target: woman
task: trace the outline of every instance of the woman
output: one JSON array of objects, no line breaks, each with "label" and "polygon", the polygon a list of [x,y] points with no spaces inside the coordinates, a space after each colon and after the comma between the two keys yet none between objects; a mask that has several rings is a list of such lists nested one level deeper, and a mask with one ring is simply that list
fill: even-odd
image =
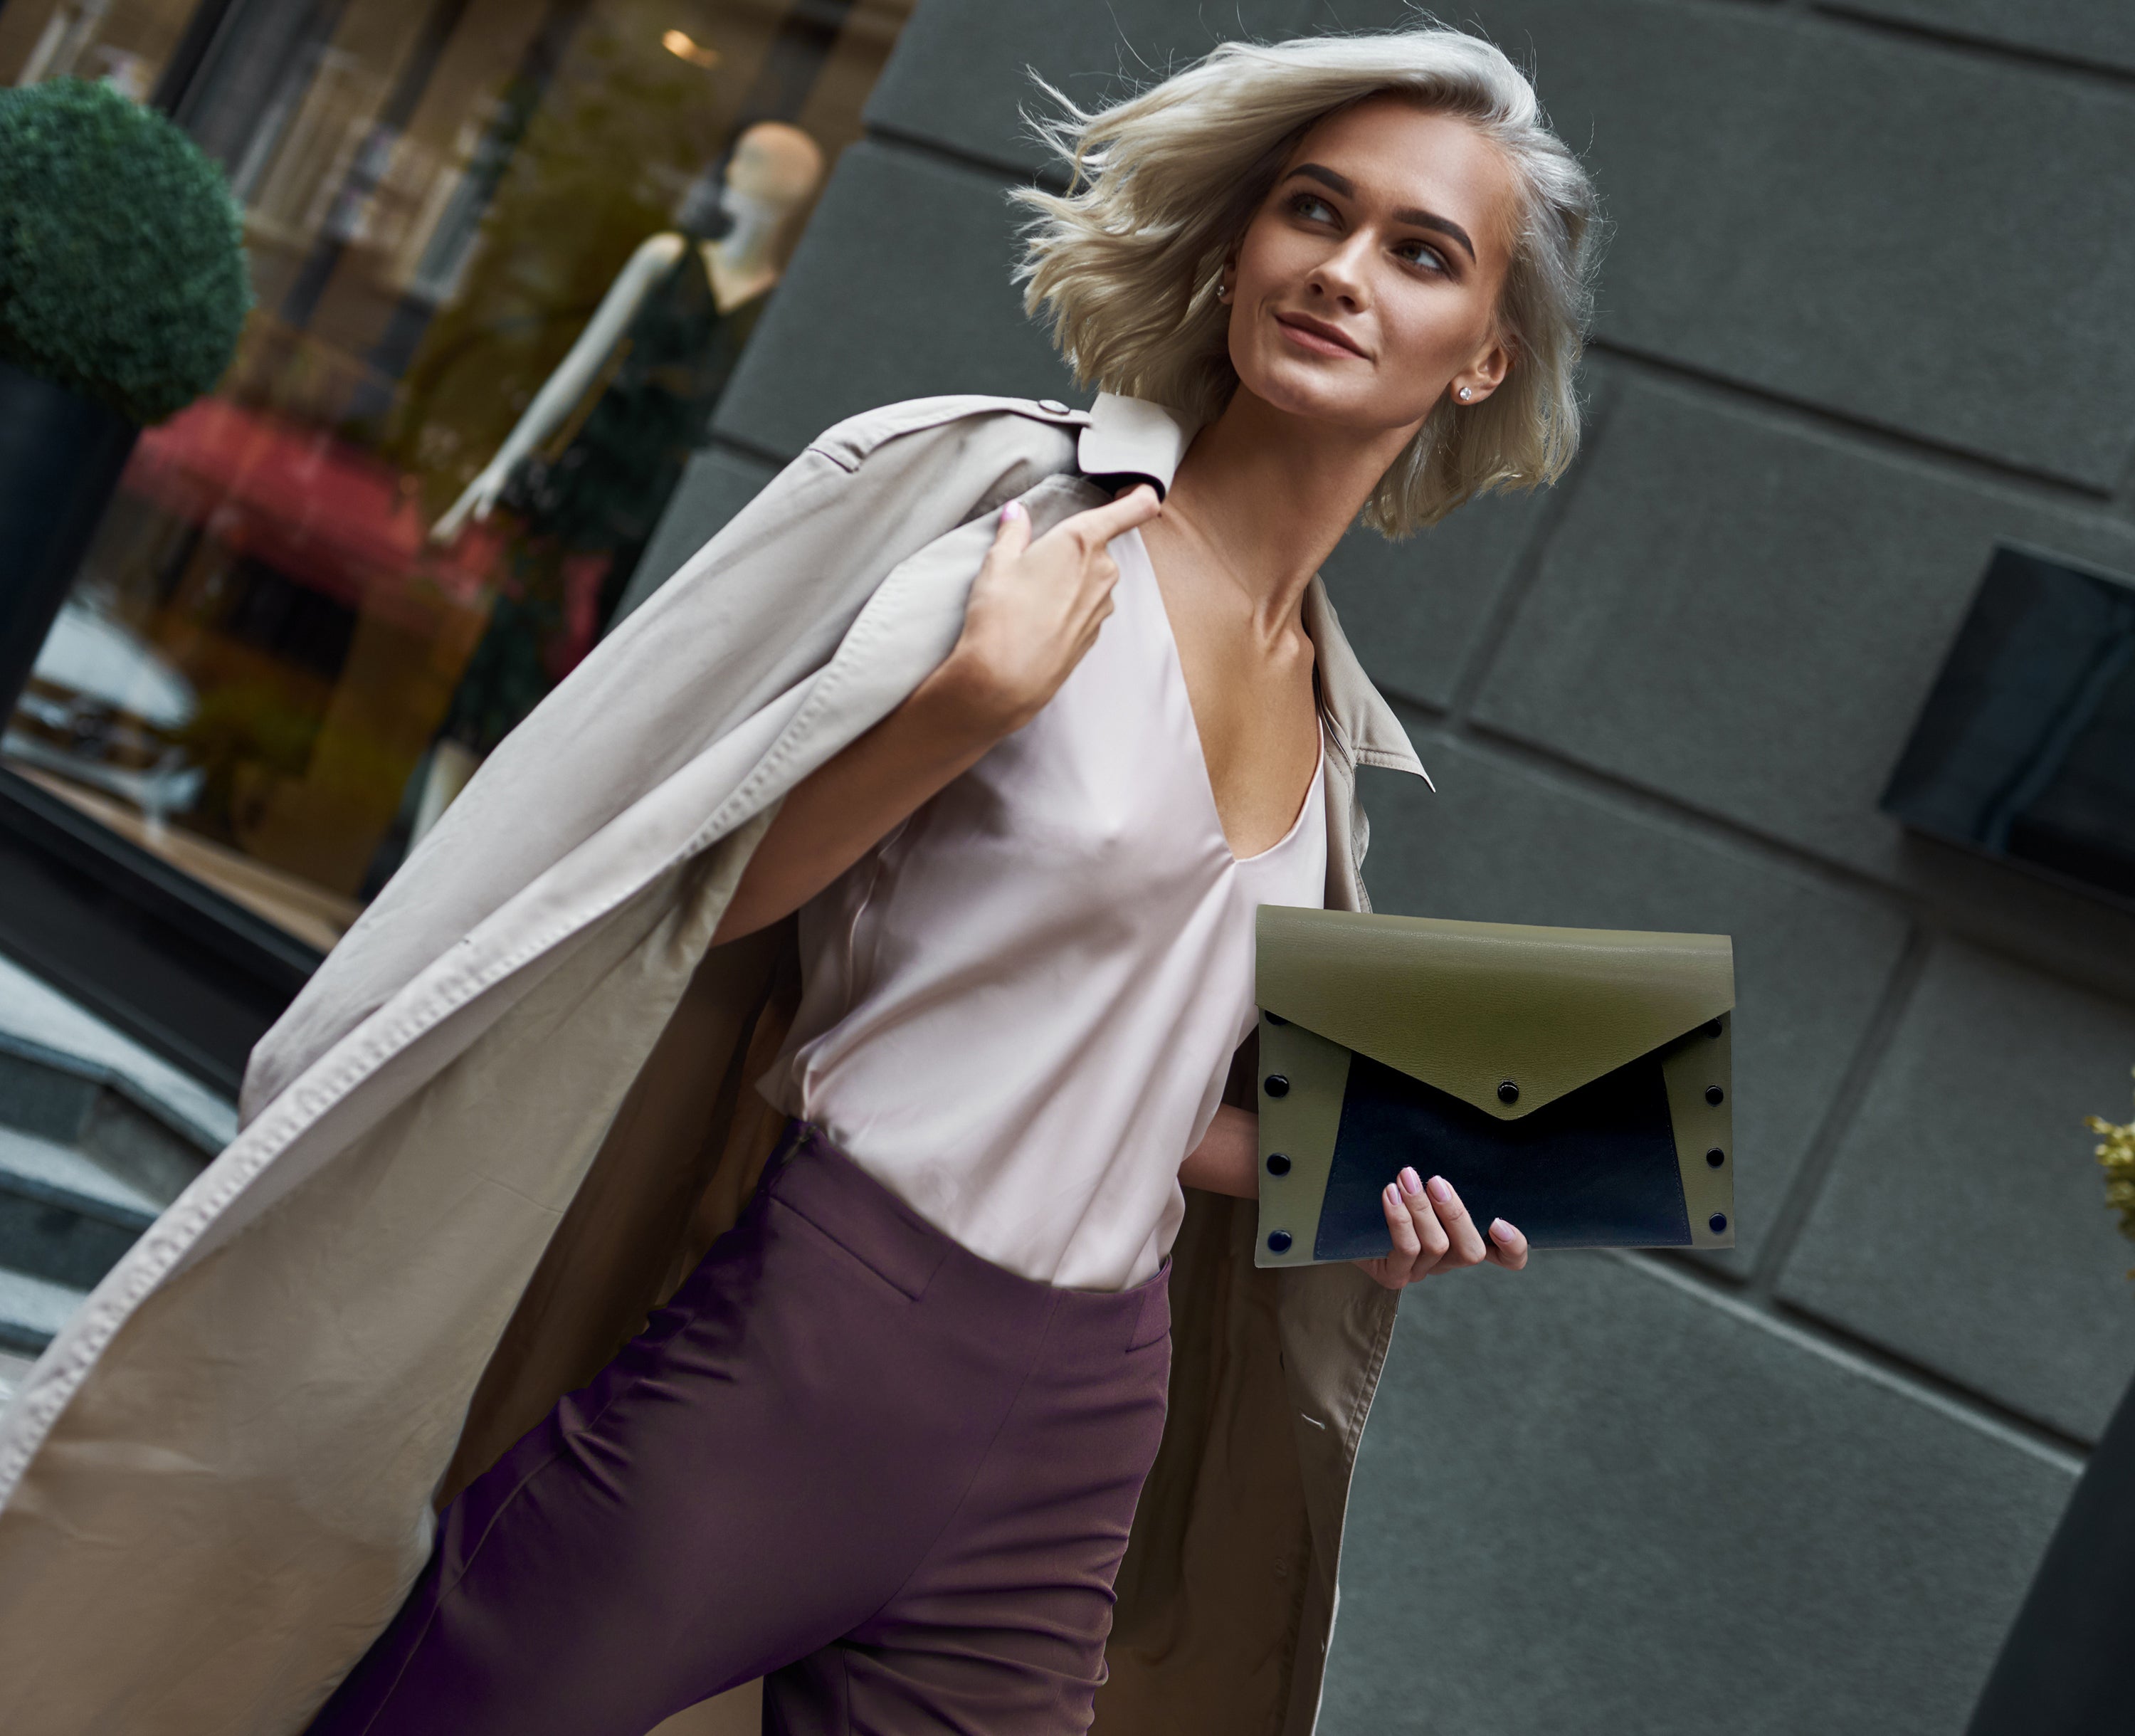
[{"label": "woman", "polygon": [[[316,1732],[642,1732],[671,1712],[762,1673],[771,1729],[1072,1731],[1313,1727],[1348,1474],[1401,1287],[1435,1271],[1526,1260],[1516,1227],[1475,1224],[1435,1177],[1388,1177],[1389,1254],[1356,1269],[1251,1268],[1252,1117],[1217,1099],[1251,1016],[1251,916],[1258,902],[1362,904],[1356,763],[1421,769],[1343,645],[1313,574],[1358,514],[1397,535],[1488,487],[1552,480],[1571,453],[1591,194],[1509,62],[1471,37],[1422,32],[1222,51],[1130,102],[1055,130],[1078,178],[1068,195],[1032,193],[1028,280],[1098,409],[928,400],[834,429],[507,742],[254,1058],[245,1132],[56,1346],[0,1429],[0,1588],[56,1601],[123,1579],[125,1658],[100,1657],[96,1716],[161,1729],[293,1729],[345,1670]],[[88,1655],[50,1621],[0,1658],[51,1729],[97,1727],[52,1672]],[[172,1685],[188,1621],[215,1599],[217,1643]]]}]

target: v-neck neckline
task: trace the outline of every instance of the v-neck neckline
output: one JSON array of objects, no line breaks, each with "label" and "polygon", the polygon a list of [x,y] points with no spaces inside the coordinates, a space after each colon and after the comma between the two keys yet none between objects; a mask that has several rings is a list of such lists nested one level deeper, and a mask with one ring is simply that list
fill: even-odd
[{"label": "v-neck neckline", "polygon": [[1216,797],[1205,747],[1169,605],[1145,541],[1137,527],[1123,534],[1130,541],[1153,593],[1155,606],[1163,629],[1168,667],[1179,685],[1208,812],[1232,868],[1244,868],[1265,862],[1295,842],[1314,807],[1314,794],[1324,786],[1326,756],[1326,728],[1315,680],[1314,708],[1318,749],[1314,765],[1287,830],[1278,840],[1250,856],[1239,856],[1232,842]]}]

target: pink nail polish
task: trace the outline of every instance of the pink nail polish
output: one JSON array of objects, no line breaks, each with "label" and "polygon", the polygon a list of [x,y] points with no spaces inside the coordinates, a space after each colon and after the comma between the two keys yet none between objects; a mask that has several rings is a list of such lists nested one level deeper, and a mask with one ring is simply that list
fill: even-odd
[{"label": "pink nail polish", "polygon": [[1427,1186],[1431,1198],[1437,1203],[1444,1204],[1453,1198],[1453,1190],[1442,1176],[1433,1176]]},{"label": "pink nail polish", "polygon": [[1400,1173],[1400,1184],[1403,1192],[1412,1195],[1421,1190],[1422,1184],[1416,1171],[1412,1167],[1405,1166]]},{"label": "pink nail polish", "polygon": [[1012,500],[1004,504],[1000,515],[1004,522],[1018,519],[1023,516],[1024,510],[1019,502]]},{"label": "pink nail polish", "polygon": [[1493,1219],[1489,1227],[1489,1234],[1493,1239],[1508,1245],[1511,1244],[1513,1234],[1512,1227],[1501,1219]]}]

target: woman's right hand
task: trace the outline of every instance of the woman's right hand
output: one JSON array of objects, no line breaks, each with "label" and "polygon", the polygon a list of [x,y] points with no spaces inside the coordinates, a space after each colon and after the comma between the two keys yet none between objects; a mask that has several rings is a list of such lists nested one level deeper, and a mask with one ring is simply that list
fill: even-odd
[{"label": "woman's right hand", "polygon": [[948,657],[889,715],[812,772],[792,789],[744,870],[714,935],[715,943],[738,938],[791,913],[858,861],[866,851],[1001,739],[1034,717],[1090,647],[1111,606],[1119,569],[1106,548],[1111,539],[1156,516],[1159,504],[1153,489],[1143,486],[1111,502],[1074,515],[1034,541],[1028,512],[1015,502],[1003,510],[996,538],[971,589],[961,633]]},{"label": "woman's right hand", "polygon": [[971,589],[962,631],[949,657],[923,686],[937,690],[929,698],[966,710],[971,727],[990,740],[1013,733],[1035,717],[1092,645],[1103,621],[1111,612],[1119,568],[1108,550],[1111,540],[1159,515],[1161,506],[1155,489],[1145,483],[1104,505],[1072,515],[1034,541],[1029,512],[1016,501],[1002,507],[998,534]]}]

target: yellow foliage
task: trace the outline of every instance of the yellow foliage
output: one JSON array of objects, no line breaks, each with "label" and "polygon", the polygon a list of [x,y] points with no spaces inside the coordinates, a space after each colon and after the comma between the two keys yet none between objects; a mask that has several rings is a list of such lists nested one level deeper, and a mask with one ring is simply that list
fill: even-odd
[{"label": "yellow foliage", "polygon": [[[2096,1159],[2106,1172],[2107,1207],[2119,1212],[2121,1233],[2135,1240],[2135,1122],[2116,1125],[2095,1116],[2087,1117],[2086,1126],[2103,1137],[2095,1149]],[[2135,1269],[2128,1276],[2135,1278]]]}]

